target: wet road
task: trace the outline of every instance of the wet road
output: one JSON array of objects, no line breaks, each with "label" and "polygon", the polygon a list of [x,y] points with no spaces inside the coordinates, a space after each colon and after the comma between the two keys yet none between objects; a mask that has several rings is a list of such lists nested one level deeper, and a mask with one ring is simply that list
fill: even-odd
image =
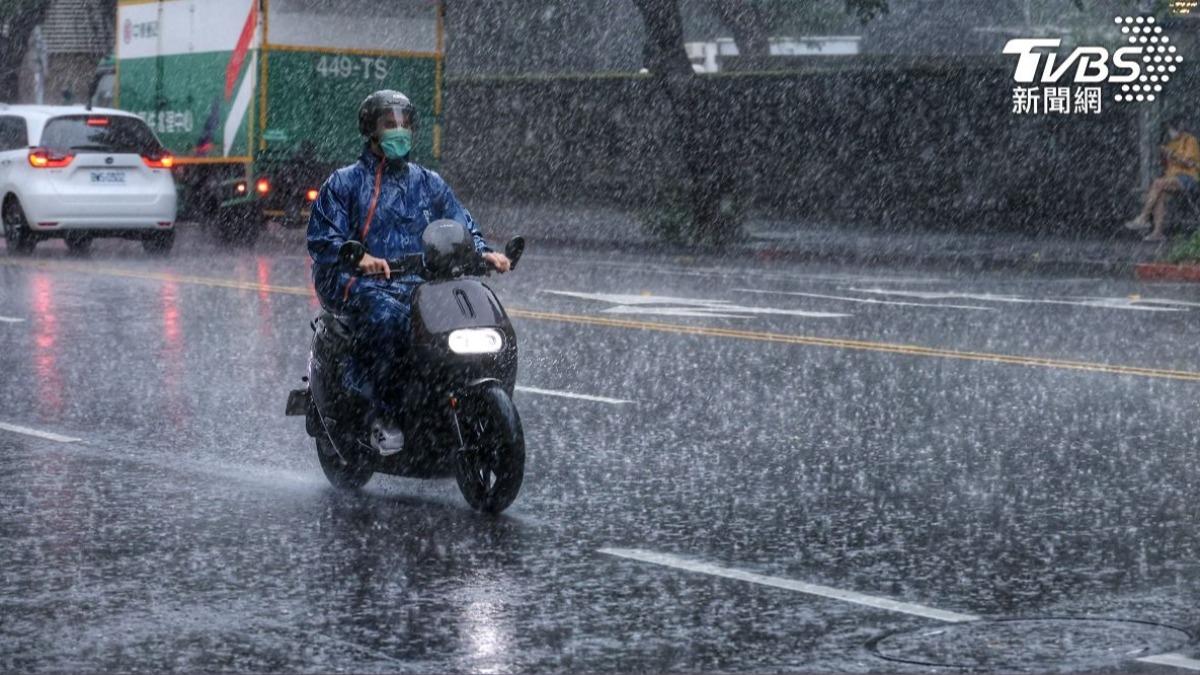
[{"label": "wet road", "polygon": [[525,485],[515,505],[498,518],[468,510],[454,483],[376,476],[360,495],[328,488],[300,419],[281,416],[286,393],[303,375],[315,302],[307,291],[307,259],[295,232],[262,241],[254,252],[228,252],[187,232],[169,259],[146,258],[137,244],[100,241],[90,259],[69,258],[61,243],[42,244],[31,260],[0,259],[0,670],[294,670],[299,671],[764,670],[929,672],[931,662],[987,669],[1189,673],[1200,664],[1200,451],[1197,446],[1200,287],[1126,281],[648,257],[533,247],[518,272],[492,281],[516,322],[522,353],[518,394],[529,452]]}]

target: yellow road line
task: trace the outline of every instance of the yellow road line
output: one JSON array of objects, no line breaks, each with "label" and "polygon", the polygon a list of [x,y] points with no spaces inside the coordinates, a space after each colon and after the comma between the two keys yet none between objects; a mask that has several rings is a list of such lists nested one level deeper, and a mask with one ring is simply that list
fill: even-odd
[{"label": "yellow road line", "polygon": [[[971,361],[1187,381],[1200,381],[1200,372],[1162,369],[993,353],[966,351],[910,345],[837,338],[829,338],[704,326],[687,325],[509,308],[507,313],[514,318],[679,334],[718,337],[783,344]],[[217,278],[132,270],[114,267],[100,267],[72,263],[1,258],[2,265],[54,271],[66,271],[252,291],[313,297],[313,290],[306,286],[281,286]]]},{"label": "yellow road line", "polygon": [[306,287],[280,286],[210,277],[204,277],[134,270],[112,267],[102,267],[60,262],[6,259],[0,260],[0,264],[50,271],[66,271],[90,274],[161,281],[252,291],[262,291],[274,293],[307,296],[314,296],[313,289]]},{"label": "yellow road line", "polygon": [[719,337],[797,345],[826,347],[842,349],[1029,366],[1191,381],[1200,381],[1200,372],[1170,370],[1036,357],[964,351],[909,345],[836,338],[826,338],[703,326],[694,326],[515,309],[509,311],[510,316],[539,320],[565,322],[661,332]]}]

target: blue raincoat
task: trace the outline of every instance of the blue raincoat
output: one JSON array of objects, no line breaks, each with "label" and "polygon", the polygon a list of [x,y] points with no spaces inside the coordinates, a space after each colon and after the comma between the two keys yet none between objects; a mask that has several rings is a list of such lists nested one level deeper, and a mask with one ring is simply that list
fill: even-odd
[{"label": "blue raincoat", "polygon": [[308,250],[314,262],[312,272],[315,289],[325,307],[347,316],[358,347],[356,357],[364,357],[374,375],[367,378],[352,376],[358,386],[373,384],[376,392],[385,385],[392,367],[407,347],[412,294],[421,279],[414,275],[392,275],[390,280],[377,276],[367,277],[344,271],[337,265],[340,246],[349,239],[362,242],[370,255],[388,260],[422,252],[421,235],[430,222],[446,218],[465,224],[473,235],[477,251],[491,251],[470,213],[459,203],[449,186],[437,173],[413,163],[389,163],[365,146],[357,163],[336,170],[324,183],[312,208],[307,232]]}]

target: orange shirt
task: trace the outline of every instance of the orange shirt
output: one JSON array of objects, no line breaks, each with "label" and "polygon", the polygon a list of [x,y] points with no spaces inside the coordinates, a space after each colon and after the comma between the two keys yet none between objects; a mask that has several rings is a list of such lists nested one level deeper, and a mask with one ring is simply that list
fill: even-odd
[{"label": "orange shirt", "polygon": [[[1181,175],[1187,175],[1200,181],[1200,143],[1195,136],[1182,131],[1176,138],[1168,143],[1165,148],[1169,154],[1167,170],[1165,176],[1169,178]],[[1180,159],[1192,162],[1191,166],[1181,163]]]}]

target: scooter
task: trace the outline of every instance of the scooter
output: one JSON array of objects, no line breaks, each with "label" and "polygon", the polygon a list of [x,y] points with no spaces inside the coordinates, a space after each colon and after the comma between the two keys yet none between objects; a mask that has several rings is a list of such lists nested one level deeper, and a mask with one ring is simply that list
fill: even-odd
[{"label": "scooter", "polygon": [[[514,502],[523,481],[526,450],[520,416],[511,399],[517,373],[518,353],[515,332],[495,292],[477,278],[492,271],[476,250],[468,228],[452,219],[429,223],[422,236],[424,253],[387,261],[393,274],[417,274],[425,280],[413,292],[409,349],[393,372],[398,380],[393,399],[374,404],[344,380],[348,357],[356,352],[346,319],[327,308],[310,324],[314,332],[305,388],[290,391],[285,414],[306,417],[306,432],[313,437],[322,471],[334,487],[353,490],[362,487],[376,472],[414,478],[455,478],[462,494],[473,509],[495,514]],[[339,250],[339,262],[347,269],[356,269],[366,250],[360,242],[348,241]],[[504,248],[514,270],[524,250],[524,239],[515,236]],[[385,410],[401,411],[390,418]]]}]

